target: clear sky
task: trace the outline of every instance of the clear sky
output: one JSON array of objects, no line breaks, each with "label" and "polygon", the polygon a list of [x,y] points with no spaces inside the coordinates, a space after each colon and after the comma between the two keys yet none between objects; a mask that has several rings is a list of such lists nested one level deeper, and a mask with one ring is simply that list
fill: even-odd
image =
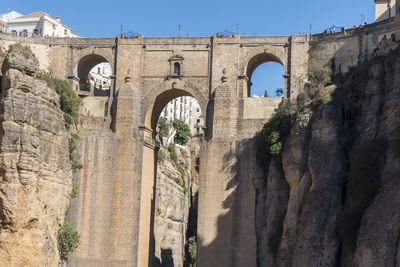
[{"label": "clear sky", "polygon": [[[235,32],[237,23],[240,35],[289,35],[301,32],[309,33],[312,24],[312,33],[318,33],[334,25],[349,27],[360,24],[363,15],[368,23],[374,22],[374,0],[337,0],[333,1],[321,0],[256,0],[239,1],[235,0],[203,0],[199,1],[185,0],[125,0],[99,1],[79,0],[58,1],[40,0],[12,0],[2,4],[0,8],[0,14],[13,10],[25,14],[41,10],[53,16],[60,16],[63,23],[72,28],[74,32],[86,37],[116,37],[121,31],[121,24],[124,32],[130,31],[148,36],[178,36],[178,25],[181,25],[181,36],[210,36],[214,33],[226,30]],[[255,80],[258,76],[262,78],[266,75],[258,75],[259,69],[253,76]],[[269,89],[280,85],[267,85]],[[258,94],[262,94],[265,88],[261,88]]]}]

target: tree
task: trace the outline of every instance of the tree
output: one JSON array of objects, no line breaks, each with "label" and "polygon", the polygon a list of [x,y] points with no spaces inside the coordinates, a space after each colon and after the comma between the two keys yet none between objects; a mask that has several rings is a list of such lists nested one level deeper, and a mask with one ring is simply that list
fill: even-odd
[{"label": "tree", "polygon": [[267,90],[265,90],[264,95],[265,98],[269,97]]},{"label": "tree", "polygon": [[167,123],[165,118],[161,117],[158,121],[158,122],[160,128],[159,135],[160,138],[167,137],[169,132],[169,127]]},{"label": "tree", "polygon": [[174,142],[178,144],[185,145],[189,140],[191,136],[191,133],[190,128],[184,121],[177,119],[175,121],[174,119],[173,125],[176,131],[175,137],[174,138]]},{"label": "tree", "polygon": [[282,88],[277,88],[275,92],[277,98],[278,97],[283,97],[284,95],[284,89]]}]

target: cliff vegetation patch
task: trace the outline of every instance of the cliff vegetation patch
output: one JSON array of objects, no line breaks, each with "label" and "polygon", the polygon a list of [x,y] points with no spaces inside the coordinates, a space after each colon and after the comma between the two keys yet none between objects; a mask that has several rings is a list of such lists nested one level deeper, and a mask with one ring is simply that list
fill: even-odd
[{"label": "cliff vegetation patch", "polygon": [[177,119],[175,119],[173,123],[173,125],[176,130],[176,134],[174,138],[174,142],[178,144],[183,145],[187,144],[187,143],[191,137],[191,133],[190,128],[184,121]]},{"label": "cliff vegetation patch", "polygon": [[61,227],[58,234],[58,247],[60,254],[60,256],[63,261],[67,261],[69,257],[72,253],[74,249],[78,247],[80,241],[80,237],[77,231],[67,222],[65,222]]},{"label": "cliff vegetation patch", "polygon": [[269,120],[263,127],[261,131],[257,140],[256,146],[257,146],[256,150],[257,164],[265,169],[267,165],[270,158],[274,160],[277,165],[278,169],[281,169],[281,153],[284,142],[287,136],[289,135],[291,127],[294,121],[295,116],[290,113],[290,102],[286,102],[276,109]]},{"label": "cliff vegetation patch", "polygon": [[83,165],[80,160],[80,156],[78,152],[77,151],[77,145],[79,137],[77,134],[71,134],[71,136],[69,140],[69,159],[71,163],[71,166],[73,170],[80,169],[84,166]]}]

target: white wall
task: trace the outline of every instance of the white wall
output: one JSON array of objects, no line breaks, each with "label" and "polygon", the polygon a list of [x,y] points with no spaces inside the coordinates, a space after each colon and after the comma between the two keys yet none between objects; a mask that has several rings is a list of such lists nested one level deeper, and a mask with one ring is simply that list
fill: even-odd
[{"label": "white wall", "polygon": [[391,8],[390,11],[390,16],[393,17],[395,16],[396,12],[396,0],[376,0],[375,3],[376,3],[375,10],[375,18],[376,22],[384,20],[389,18],[389,11],[387,6],[389,1],[390,3]]},{"label": "white wall", "polygon": [[23,30],[27,30],[29,38],[33,35],[35,29],[39,30],[38,31],[38,35],[46,36],[63,37],[77,37],[71,33],[70,29],[56,20],[51,18],[47,16],[41,16],[43,17],[25,18],[17,18],[9,22],[9,32],[16,31],[18,36]]}]

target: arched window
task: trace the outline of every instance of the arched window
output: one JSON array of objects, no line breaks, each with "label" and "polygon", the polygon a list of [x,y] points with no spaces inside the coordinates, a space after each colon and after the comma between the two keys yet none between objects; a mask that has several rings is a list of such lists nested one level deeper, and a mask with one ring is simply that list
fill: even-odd
[{"label": "arched window", "polygon": [[180,63],[176,62],[175,64],[174,62],[174,75],[181,75],[181,68]]},{"label": "arched window", "polygon": [[283,76],[285,72],[285,68],[279,63],[273,62],[267,62],[258,66],[254,71],[251,76],[251,86],[249,94],[250,97],[285,97],[285,81]]}]

